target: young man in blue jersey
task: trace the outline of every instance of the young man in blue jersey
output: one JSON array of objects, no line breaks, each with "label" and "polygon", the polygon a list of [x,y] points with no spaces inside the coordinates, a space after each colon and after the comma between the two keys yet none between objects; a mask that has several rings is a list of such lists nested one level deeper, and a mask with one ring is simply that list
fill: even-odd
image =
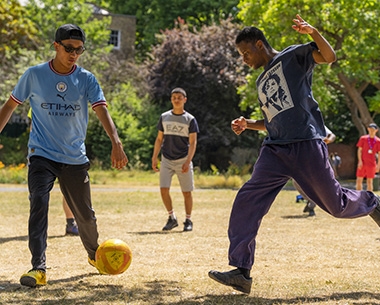
[{"label": "young man in blue jersey", "polygon": [[28,145],[28,182],[30,206],[29,227],[29,246],[32,256],[32,269],[20,277],[20,284],[31,287],[46,285],[46,259],[49,195],[54,185],[54,181],[58,178],[61,190],[76,220],[83,245],[88,254],[88,262],[95,267],[95,253],[98,247],[98,234],[95,213],[92,207],[88,170],[90,166],[89,161],[86,155],[85,138],[88,122],[88,104],[89,102],[112,142],[111,163],[114,168],[121,169],[127,164],[128,160],[114,124],[107,109],[107,105],[103,92],[94,75],[76,64],[77,60],[85,50],[85,32],[79,27],[72,24],[65,24],[57,29],[53,45],[56,53],[54,58],[50,61],[30,68],[22,75],[7,101],[0,110],[0,132],[2,131],[16,107],[28,100],[32,109],[32,125]]},{"label": "young man in blue jersey", "polygon": [[[164,232],[170,230],[178,226],[178,222],[173,207],[172,200],[170,194],[170,188],[173,175],[176,174],[180,183],[181,188],[184,199],[186,217],[183,231],[192,231],[193,225],[191,218],[193,203],[192,193],[194,186],[192,159],[195,153],[197,141],[197,134],[199,130],[196,119],[189,113],[183,109],[187,100],[187,96],[185,90],[181,88],[174,88],[171,93],[171,101],[173,108],[161,115],[157,126],[158,132],[155,142],[152,158],[152,166],[153,170],[160,173],[160,190],[162,200],[169,215],[167,223],[163,228]],[[161,150],[161,165],[158,170],[158,155]]]},{"label": "young man in blue jersey", "polygon": [[235,198],[230,217],[228,233],[230,243],[228,257],[230,265],[237,268],[226,272],[210,271],[209,276],[214,280],[244,293],[250,293],[252,282],[250,271],[254,263],[257,233],[263,217],[267,214],[275,198],[290,178],[295,180],[309,199],[316,203],[319,207],[335,217],[344,218],[352,218],[369,215],[380,225],[379,199],[372,192],[351,190],[342,187],[335,178],[329,162],[327,147],[323,140],[326,135],[322,116],[317,103],[312,96],[311,84],[313,69],[317,64],[332,63],[336,60],[335,52],[327,41],[317,30],[297,15],[293,27],[296,32],[309,35],[314,41],[306,44],[290,46],[279,53],[269,45],[262,31],[254,27],[246,27],[238,35],[236,39],[237,48],[245,63],[254,69],[265,68],[256,81],[260,106],[264,119],[258,121],[241,117],[231,122],[232,130],[239,135],[246,129],[259,130],[267,130],[268,135],[265,139],[251,177],[242,187]]}]

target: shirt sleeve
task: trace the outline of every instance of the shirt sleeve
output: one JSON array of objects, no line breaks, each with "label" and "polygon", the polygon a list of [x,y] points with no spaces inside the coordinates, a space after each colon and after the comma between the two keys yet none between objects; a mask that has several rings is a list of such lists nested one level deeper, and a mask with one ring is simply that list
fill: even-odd
[{"label": "shirt sleeve", "polygon": [[363,147],[363,142],[364,138],[362,137],[360,137],[357,143],[356,147]]},{"label": "shirt sleeve", "polygon": [[31,92],[32,92],[31,87],[32,82],[28,80],[33,78],[30,67],[20,78],[18,82],[12,92],[11,97],[14,101],[20,104],[29,99]]},{"label": "shirt sleeve", "polygon": [[195,118],[193,118],[193,119],[190,123],[189,129],[189,133],[199,133],[199,129],[198,124]]},{"label": "shirt sleeve", "polygon": [[164,132],[164,130],[162,122],[162,115],[161,115],[158,123],[157,124],[157,129],[160,131]]}]

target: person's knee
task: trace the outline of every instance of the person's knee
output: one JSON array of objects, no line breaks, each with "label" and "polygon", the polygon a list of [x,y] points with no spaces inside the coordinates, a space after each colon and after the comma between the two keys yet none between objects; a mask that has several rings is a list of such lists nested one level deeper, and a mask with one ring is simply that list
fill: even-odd
[{"label": "person's knee", "polygon": [[190,191],[186,192],[182,192],[184,197],[187,198],[191,198],[192,196],[192,192]]},{"label": "person's knee", "polygon": [[161,195],[169,195],[170,189],[171,188],[161,187],[160,189]]}]

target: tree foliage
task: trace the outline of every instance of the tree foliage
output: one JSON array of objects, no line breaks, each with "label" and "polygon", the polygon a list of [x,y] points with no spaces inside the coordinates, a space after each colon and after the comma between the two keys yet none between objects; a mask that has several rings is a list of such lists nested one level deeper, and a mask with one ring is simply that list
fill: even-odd
[{"label": "tree foliage", "polygon": [[37,36],[37,30],[34,24],[26,16],[26,11],[24,7],[20,5],[19,1],[15,0],[6,0],[0,2],[0,64],[3,66],[8,61],[18,55],[19,50],[24,48],[35,49],[38,43],[36,36]]},{"label": "tree foliage", "polygon": [[7,99],[11,87],[10,84],[14,83],[13,74],[15,67],[15,65],[26,49],[31,50],[35,50],[39,44],[38,35],[38,31],[34,23],[26,17],[27,12],[24,7],[21,6],[17,0],[6,0],[0,2],[0,65],[2,73],[0,75],[0,96],[1,100]]},{"label": "tree foliage", "polygon": [[230,128],[231,120],[241,115],[238,105],[239,105],[240,99],[235,88],[244,82],[246,72],[235,47],[234,40],[238,30],[237,26],[228,20],[222,21],[220,25],[203,26],[199,32],[193,33],[183,21],[179,20],[179,25],[174,29],[164,31],[162,38],[162,43],[154,48],[152,52],[153,60],[148,62],[149,76],[149,83],[153,100],[164,110],[171,109],[170,98],[170,92],[175,87],[181,87],[185,89],[188,95],[188,100],[184,108],[195,116],[201,129],[198,138],[197,153],[193,161],[203,169],[209,169],[211,164],[216,165],[219,169],[224,170],[229,166],[232,150],[242,139],[246,140],[245,145],[254,145],[255,133],[242,138],[234,135]]},{"label": "tree foliage", "polygon": [[[103,48],[107,46],[110,31],[108,29],[111,19],[107,17],[100,19],[94,18],[93,11],[93,6],[84,0],[79,0],[75,1],[71,0],[64,0],[60,1],[50,0],[28,0],[26,8],[29,19],[37,26],[40,37],[47,46],[50,46],[54,40],[55,32],[60,25],[68,23],[73,23],[83,28],[86,34],[86,41],[85,45],[88,51],[85,53],[94,53],[96,54],[104,52]],[[109,54],[110,48],[106,49],[105,52]]]},{"label": "tree foliage", "polygon": [[[155,124],[153,124],[157,118],[158,110],[155,110],[155,106],[150,105],[149,100],[147,96],[139,97],[138,87],[128,83],[123,82],[118,84],[111,91],[109,84],[104,87],[108,102],[108,107],[110,114],[114,121],[125,150],[129,159],[129,167],[136,169],[150,169],[151,157],[153,149],[154,137],[156,133]],[[89,126],[86,139],[87,153],[91,160],[96,160],[98,165],[103,168],[110,168],[109,156],[111,149],[111,144],[109,139],[95,114],[91,112]]]},{"label": "tree foliage", "polygon": [[[347,122],[353,123],[360,135],[366,133],[365,125],[375,120],[380,111],[379,77],[380,61],[380,40],[379,5],[378,0],[336,0],[328,2],[315,0],[275,0],[265,1],[241,0],[239,4],[241,11],[239,15],[246,25],[253,25],[261,28],[274,48],[282,49],[290,44],[303,43],[311,39],[306,35],[298,35],[291,27],[293,18],[298,13],[308,22],[314,26],[323,34],[336,50],[338,61],[330,67],[319,67],[314,77],[314,93],[325,111],[336,124],[332,123],[334,132],[340,131],[347,132]],[[246,97],[250,98],[253,96],[248,93]],[[370,91],[369,87],[377,89]],[[345,130],[340,129],[343,125]]]},{"label": "tree foliage", "polygon": [[157,44],[156,35],[167,29],[173,29],[175,20],[179,17],[186,21],[190,26],[199,28],[204,25],[210,25],[216,23],[229,17],[235,17],[238,11],[237,8],[238,0],[196,0],[192,1],[182,0],[132,0],[128,1],[120,0],[112,0],[108,2],[109,8],[112,12],[136,16],[137,20],[137,34],[136,49],[143,58],[148,50],[149,51],[153,45]]}]

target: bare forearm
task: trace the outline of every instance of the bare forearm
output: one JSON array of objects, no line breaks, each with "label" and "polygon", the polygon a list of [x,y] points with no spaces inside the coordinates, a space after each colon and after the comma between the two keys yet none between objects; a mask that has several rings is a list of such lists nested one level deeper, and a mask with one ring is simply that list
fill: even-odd
[{"label": "bare forearm", "polygon": [[187,160],[190,163],[191,162],[195,154],[196,148],[196,142],[189,145]]},{"label": "bare forearm", "polygon": [[112,144],[111,159],[111,164],[113,168],[122,169],[128,162],[128,158],[124,151],[123,145],[119,138],[115,125],[107,110],[104,106],[99,106],[94,109],[103,127],[110,139]]},{"label": "bare forearm", "polygon": [[191,133],[189,136],[189,145],[188,152],[187,161],[189,164],[192,160],[195,154],[197,143],[197,133]]},{"label": "bare forearm", "polygon": [[2,131],[9,120],[13,112],[14,111],[18,104],[10,98],[9,98],[7,102],[0,108],[0,132],[2,132]]},{"label": "bare forearm", "polygon": [[112,145],[119,144],[121,143],[115,126],[113,121],[108,112],[106,109],[102,109],[103,106],[100,106],[94,109],[103,127],[110,139],[112,143]]},{"label": "bare forearm", "polygon": [[162,142],[160,140],[156,139],[154,146],[153,154],[152,155],[152,159],[154,159],[158,158],[158,155],[161,149],[161,144]]},{"label": "bare forearm", "polygon": [[264,120],[258,120],[246,119],[247,124],[246,129],[255,130],[261,130],[265,131],[266,129],[264,122]]}]

